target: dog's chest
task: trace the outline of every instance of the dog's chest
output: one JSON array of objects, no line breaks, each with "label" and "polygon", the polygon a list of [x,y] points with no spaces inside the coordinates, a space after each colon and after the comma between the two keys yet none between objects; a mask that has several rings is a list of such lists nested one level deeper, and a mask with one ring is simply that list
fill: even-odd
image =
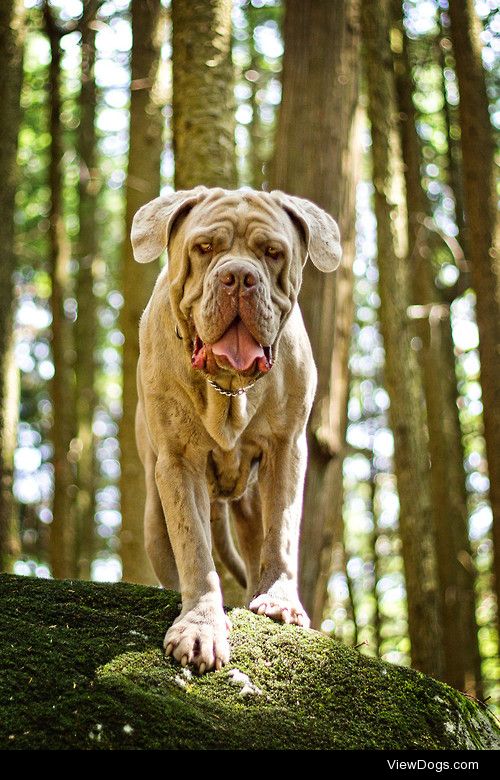
[{"label": "dog's chest", "polygon": [[216,448],[209,453],[207,464],[207,481],[211,499],[222,498],[233,500],[240,499],[248,486],[256,481],[257,477],[261,454],[257,446],[249,444],[240,445],[229,451]]}]

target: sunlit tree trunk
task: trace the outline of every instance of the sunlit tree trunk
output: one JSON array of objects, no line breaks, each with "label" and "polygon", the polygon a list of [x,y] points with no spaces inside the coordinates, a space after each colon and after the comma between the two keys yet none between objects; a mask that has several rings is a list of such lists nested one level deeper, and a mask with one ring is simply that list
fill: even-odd
[{"label": "sunlit tree trunk", "polygon": [[22,0],[5,0],[0,6],[0,65],[2,76],[0,83],[0,103],[3,113],[2,128],[0,132],[0,304],[0,571],[8,569],[11,559],[19,551],[19,537],[13,521],[12,478],[18,403],[14,367],[12,361],[11,345],[13,288],[12,277],[16,262],[14,243],[14,218],[16,182],[16,160],[18,136],[20,121],[20,96],[22,80],[22,60],[25,32],[25,12]]},{"label": "sunlit tree trunk", "polygon": [[92,427],[96,398],[94,386],[96,365],[95,356],[97,333],[97,316],[96,301],[93,290],[93,266],[98,246],[96,215],[97,197],[99,183],[96,164],[97,144],[95,127],[96,113],[96,89],[94,73],[95,55],[95,29],[94,20],[97,2],[86,0],[81,27],[81,75],[80,118],[78,149],[80,173],[79,188],[79,229],[77,253],[79,263],[76,292],[78,307],[78,317],[75,325],[77,416],[78,459],[77,464],[77,505],[76,552],[78,577],[86,579],[90,577],[94,546],[94,517],[96,480],[95,445]]},{"label": "sunlit tree trunk", "polygon": [[[259,111],[259,104],[257,98],[257,94],[261,86],[258,80],[253,80],[250,85],[251,90],[250,103],[252,114],[252,118],[249,127],[249,136],[250,144],[248,165],[250,183],[253,188],[259,190],[261,189],[265,178],[263,169],[264,163],[262,156],[262,133],[263,129]],[[251,58],[250,69],[258,73],[258,68],[253,35],[250,40],[251,54]]]},{"label": "sunlit tree trunk", "polygon": [[177,189],[188,189],[200,184],[230,188],[237,186],[236,163],[234,144],[234,75],[231,54],[231,0],[172,0],[173,54],[173,141],[175,160],[175,185]]},{"label": "sunlit tree trunk", "polygon": [[371,124],[373,176],[378,255],[380,307],[380,322],[385,351],[385,383],[390,399],[390,423],[394,435],[395,467],[400,505],[399,521],[406,582],[412,662],[413,666],[438,678],[442,677],[444,669],[440,596],[433,524],[424,401],[415,354],[410,345],[411,331],[406,311],[411,299],[409,272],[406,256],[406,215],[400,204],[404,194],[401,155],[397,124],[391,51],[389,41],[390,5],[388,1],[362,0],[362,19],[364,62],[368,96],[368,115]]},{"label": "sunlit tree trunk", "polygon": [[63,146],[61,116],[61,52],[60,43],[61,33],[54,19],[52,11],[48,3],[44,7],[45,25],[50,44],[51,58],[48,83],[49,93],[50,131],[51,136],[49,170],[50,206],[48,239],[49,243],[48,256],[52,289],[51,298],[52,320],[52,353],[55,372],[51,387],[51,397],[53,420],[52,432],[54,473],[53,512],[50,541],[50,559],[53,576],[59,578],[75,576],[75,535],[73,502],[75,489],[71,461],[71,443],[75,430],[74,360],[73,342],[70,322],[65,315],[64,303],[69,291],[70,277],[70,247],[64,223],[62,192],[62,166]]},{"label": "sunlit tree trunk", "polygon": [[144,469],[138,456],[135,439],[135,413],[137,401],[136,371],[139,354],[138,332],[139,320],[149,300],[159,269],[158,262],[142,265],[135,263],[129,238],[133,216],[141,206],[159,194],[163,123],[157,83],[160,52],[161,0],[145,3],[140,0],[132,0],[132,27],[133,39],[131,68],[130,140],[126,192],[126,235],[123,248],[122,288],[124,297],[121,325],[125,339],[123,351],[123,413],[120,427],[121,477],[120,483],[122,520],[121,549],[123,580],[147,584],[156,580],[144,548],[143,524],[145,497]]},{"label": "sunlit tree trunk", "polygon": [[451,35],[460,95],[459,111],[460,118],[464,198],[468,256],[472,282],[476,295],[476,314],[479,333],[479,346],[485,442],[490,484],[490,500],[493,516],[494,563],[497,599],[500,604],[500,304],[500,257],[498,245],[499,223],[495,193],[494,145],[481,54],[481,41],[479,35],[479,21],[475,13],[473,0],[450,0]]},{"label": "sunlit tree trunk", "polygon": [[270,156],[269,151],[270,129],[265,127],[261,117],[258,93],[265,90],[268,75],[265,70],[260,68],[260,60],[255,41],[255,32],[257,25],[257,18],[253,10],[249,8],[246,13],[248,24],[248,43],[250,59],[249,72],[253,72],[254,76],[249,85],[251,90],[249,102],[252,112],[252,118],[248,128],[249,139],[248,162],[248,175],[250,186],[258,190],[262,189],[268,175],[267,166]]},{"label": "sunlit tree trunk", "polygon": [[460,273],[454,285],[441,290],[441,297],[450,305],[459,296],[463,294],[471,285],[470,274],[467,258],[466,232],[464,228],[463,186],[461,171],[462,167],[462,161],[459,137],[459,124],[458,107],[449,103],[447,91],[447,80],[445,74],[446,69],[455,68],[455,64],[451,49],[451,42],[449,38],[449,17],[446,10],[440,14],[439,25],[439,46],[432,49],[434,52],[438,47],[438,55],[436,59],[441,71],[441,80],[443,100],[443,114],[446,136],[446,166],[445,179],[453,194],[455,213],[454,217],[458,232],[456,237],[458,252],[454,251],[454,262]]},{"label": "sunlit tree trunk", "polygon": [[[237,178],[234,133],[235,129],[234,108],[234,70],[231,57],[231,0],[196,0],[186,3],[181,0],[172,0],[173,52],[173,143],[175,158],[175,185],[177,189],[190,188],[200,184],[212,187],[218,186],[231,189],[237,187]],[[244,604],[244,592],[214,555],[221,580],[225,603],[232,605]]]},{"label": "sunlit tree trunk", "polygon": [[426,403],[431,463],[431,490],[440,586],[445,663],[444,680],[455,687],[475,695],[480,692],[480,662],[475,615],[474,576],[468,537],[464,458],[458,414],[455,363],[448,308],[441,304],[435,282],[428,243],[429,231],[424,227],[429,205],[421,183],[421,152],[415,122],[407,38],[403,28],[401,1],[395,0],[393,7],[395,25],[392,36],[398,105],[408,213],[408,265],[411,269],[412,289],[412,303],[417,306],[417,316],[414,322],[415,335],[420,339],[418,354]]},{"label": "sunlit tree trunk", "polygon": [[462,163],[460,146],[457,131],[459,124],[458,107],[450,104],[447,98],[447,81],[445,75],[445,69],[451,66],[455,70],[455,63],[451,48],[451,43],[449,39],[449,17],[447,11],[443,11],[440,15],[439,22],[439,32],[438,61],[441,71],[443,102],[443,113],[445,122],[447,141],[447,174],[448,182],[452,190],[455,203],[455,219],[458,229],[458,235],[463,241],[464,223],[463,192],[463,183],[461,175],[461,167]]},{"label": "sunlit tree trunk", "polygon": [[342,523],[342,464],[348,388],[348,351],[352,320],[352,264],[354,253],[355,190],[357,173],[356,154],[353,145],[358,87],[359,43],[358,3],[323,0],[312,2],[286,0],[284,26],[283,98],[279,116],[274,163],[271,175],[272,185],[293,194],[309,198],[334,216],[339,222],[344,253],[341,269],[334,275],[324,275],[311,265],[305,267],[300,301],[318,370],[318,389],[309,427],[309,456],[302,526],[301,555],[301,594],[303,602],[316,627],[321,623],[331,556],[331,543]]},{"label": "sunlit tree trunk", "polygon": [[375,458],[372,456],[370,467],[370,505],[372,517],[373,529],[370,540],[371,553],[373,566],[373,587],[372,591],[373,605],[373,617],[372,621],[374,634],[373,642],[376,656],[379,659],[381,655],[382,633],[382,616],[379,602],[378,589],[378,585],[380,578],[380,565],[377,547],[379,536],[379,528],[377,506],[376,493],[377,483],[376,485],[377,472],[374,463]]},{"label": "sunlit tree trunk", "polygon": [[13,472],[14,456],[17,440],[17,429],[19,418],[20,394],[20,383],[19,370],[16,364],[13,347],[13,334],[11,334],[10,343],[2,357],[3,364],[0,378],[2,382],[1,399],[1,426],[0,433],[1,437],[0,488],[0,571],[11,571],[11,565],[21,550],[21,544],[19,532],[19,518],[13,494]]}]

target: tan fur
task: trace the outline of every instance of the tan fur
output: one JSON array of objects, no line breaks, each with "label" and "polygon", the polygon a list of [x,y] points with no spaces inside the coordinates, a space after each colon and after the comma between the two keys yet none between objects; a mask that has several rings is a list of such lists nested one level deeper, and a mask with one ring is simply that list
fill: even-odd
[{"label": "tan fur", "polygon": [[[168,245],[169,262],[160,275],[140,326],[140,356],[138,371],[137,443],[146,474],[147,492],[145,531],[147,550],[161,584],[174,588],[180,580],[182,612],[165,636],[165,648],[183,664],[193,662],[201,672],[221,666],[229,660],[228,623],[223,611],[220,585],[211,554],[211,519],[217,547],[240,582],[246,578],[249,609],[276,619],[305,626],[309,623],[297,593],[297,572],[299,528],[306,463],[306,426],[316,387],[316,370],[297,300],[306,254],[322,271],[334,270],[340,259],[338,230],[333,219],[309,202],[280,193],[234,192],[201,188],[153,200],[137,213],[132,232],[133,248],[140,263],[152,260]],[[206,373],[192,368],[191,355],[196,334],[208,345],[221,338],[239,308],[252,335],[261,344],[272,345],[275,366],[261,377],[245,376],[210,362],[210,378],[227,391],[256,382],[244,395],[227,398],[208,384]],[[238,299],[226,295],[220,277],[232,262],[250,269],[258,284]],[[227,533],[227,504],[231,504],[245,572]],[[284,254],[275,262],[263,257],[261,248],[271,241],[279,241]],[[196,249],[199,239],[213,241],[214,252],[207,258]]]}]

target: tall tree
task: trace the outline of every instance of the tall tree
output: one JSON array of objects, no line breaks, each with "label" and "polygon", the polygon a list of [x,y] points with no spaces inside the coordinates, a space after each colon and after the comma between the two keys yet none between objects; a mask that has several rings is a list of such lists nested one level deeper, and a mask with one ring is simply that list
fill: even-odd
[{"label": "tall tree", "polygon": [[232,0],[193,0],[187,4],[184,0],[172,0],[173,68],[173,141],[175,160],[175,185],[177,189],[188,189],[200,184],[230,188],[237,186],[236,162],[234,146],[235,121],[234,116],[234,75],[231,54],[231,20]]},{"label": "tall tree", "polygon": [[2,216],[0,223],[0,527],[0,571],[7,568],[10,558],[16,551],[18,544],[12,518],[12,486],[13,452],[15,444],[15,421],[17,417],[17,399],[15,391],[14,372],[11,357],[12,308],[13,294],[12,276],[16,260],[14,245],[14,217],[16,182],[16,160],[18,136],[20,121],[20,96],[22,80],[22,66],[25,31],[25,12],[22,0],[6,0],[0,7],[0,67],[3,75],[0,84],[0,103],[3,108],[4,120],[0,134],[0,212]]},{"label": "tall tree", "polygon": [[368,116],[371,123],[373,176],[378,255],[380,307],[380,322],[385,351],[385,383],[390,399],[390,423],[394,435],[395,465],[400,507],[399,521],[406,582],[412,662],[415,667],[441,679],[444,670],[440,594],[434,535],[423,396],[415,354],[410,345],[411,334],[407,313],[411,292],[406,250],[406,214],[401,207],[401,197],[404,193],[401,153],[398,132],[393,68],[389,41],[390,5],[388,1],[362,0],[363,57],[368,96]]},{"label": "tall tree", "polygon": [[373,625],[373,641],[375,653],[377,658],[381,658],[382,632],[382,616],[379,601],[379,596],[377,588],[380,578],[380,563],[377,548],[377,544],[380,533],[377,508],[377,469],[375,463],[375,457],[372,455],[370,466],[369,489],[370,487],[370,507],[373,525],[373,530],[369,541],[370,551],[373,567],[373,585],[372,589],[373,611],[372,623]]},{"label": "tall tree", "polygon": [[479,22],[475,12],[473,0],[450,0],[451,35],[460,95],[459,107],[461,135],[463,182],[468,257],[472,282],[476,295],[476,314],[479,333],[484,430],[490,485],[490,500],[493,518],[494,563],[497,599],[500,605],[500,254],[498,244],[500,222],[496,205],[495,187],[494,144],[482,61]]},{"label": "tall tree", "polygon": [[443,115],[445,123],[447,146],[447,181],[452,190],[455,203],[455,219],[458,230],[458,238],[464,245],[464,218],[463,195],[463,183],[461,175],[461,169],[462,163],[458,129],[459,125],[458,106],[450,104],[448,98],[447,81],[445,73],[447,68],[455,66],[454,59],[449,38],[449,15],[444,9],[439,16],[439,64],[441,72],[443,99]]},{"label": "tall tree", "polygon": [[[250,144],[248,165],[249,180],[253,189],[261,190],[264,180],[264,166],[262,156],[262,138],[263,132],[262,123],[260,117],[259,106],[257,95],[261,87],[259,78],[254,78],[250,83],[251,94],[250,97],[250,105],[252,112],[252,118],[249,127],[249,136]],[[249,37],[250,59],[250,70],[258,75],[258,61],[253,31]]]},{"label": "tall tree", "polygon": [[144,549],[143,522],[145,499],[144,471],[137,452],[135,440],[135,413],[137,402],[136,369],[139,355],[138,331],[139,321],[151,294],[159,269],[158,262],[140,266],[134,262],[129,238],[133,217],[139,208],[159,194],[163,123],[157,91],[157,82],[161,43],[160,36],[161,6],[160,0],[155,0],[145,3],[140,0],[131,0],[133,41],[131,59],[130,137],[126,191],[126,235],[123,247],[122,264],[122,287],[124,298],[121,323],[125,339],[123,350],[123,413],[120,427],[121,477],[120,483],[122,516],[121,549],[123,580],[146,583],[156,581]]},{"label": "tall tree", "polygon": [[[237,184],[235,145],[234,90],[234,71],[231,54],[231,0],[194,0],[188,4],[181,0],[172,0],[173,123],[173,144],[175,159],[175,188],[188,189],[201,184],[212,187],[236,188]],[[221,564],[215,552],[215,561],[221,580],[225,602],[232,605],[243,603],[243,590]],[[218,512],[219,507],[213,505],[215,529],[218,522],[225,522]]]},{"label": "tall tree", "polygon": [[318,389],[309,427],[309,458],[302,527],[301,594],[304,605],[316,626],[320,625],[326,592],[325,585],[330,566],[331,542],[341,526],[342,462],[348,388],[348,353],[353,314],[352,301],[354,242],[355,191],[357,176],[356,153],[353,143],[358,92],[359,54],[359,6],[357,2],[286,0],[284,30],[283,97],[278,122],[275,157],[271,177],[272,185],[293,194],[309,198],[335,217],[339,222],[343,247],[343,263],[337,274],[326,277],[310,264],[305,269],[300,301],[318,370]]},{"label": "tall tree", "polygon": [[425,228],[428,211],[428,202],[421,183],[421,149],[416,129],[407,35],[404,31],[401,0],[393,0],[394,28],[391,35],[394,57],[396,92],[399,111],[402,154],[403,158],[408,218],[408,265],[412,270],[412,300],[420,313],[413,323],[421,346],[418,353],[426,404],[431,464],[431,492],[439,572],[445,665],[443,680],[455,687],[476,695],[480,694],[481,679],[480,662],[475,614],[474,575],[469,544],[463,449],[458,414],[455,362],[448,309],[441,300],[435,284],[431,253],[428,248],[429,231]]},{"label": "tall tree", "polygon": [[73,502],[74,478],[70,455],[71,442],[75,434],[74,357],[73,335],[70,322],[66,317],[64,305],[70,289],[70,247],[64,221],[62,160],[64,151],[63,140],[61,86],[61,37],[68,31],[60,27],[47,0],[44,6],[45,27],[49,42],[51,55],[48,84],[49,91],[50,133],[51,137],[49,171],[50,206],[48,238],[49,242],[48,259],[51,281],[52,337],[52,353],[55,372],[53,377],[51,397],[53,420],[52,430],[54,475],[53,502],[53,515],[50,540],[50,558],[53,575],[57,578],[75,576],[75,535]]},{"label": "tall tree", "polygon": [[93,290],[94,280],[93,267],[98,247],[96,215],[97,198],[99,183],[97,171],[96,131],[95,127],[97,103],[94,71],[96,26],[94,20],[100,0],[85,0],[83,18],[80,23],[81,37],[81,71],[80,120],[77,147],[80,168],[79,187],[79,227],[77,253],[79,267],[76,282],[76,294],[78,306],[78,316],[75,324],[77,437],[79,444],[77,467],[77,509],[76,548],[78,577],[89,579],[94,546],[95,469],[95,452],[92,426],[96,400],[94,384],[96,367],[95,356],[97,333],[97,320],[96,301]]}]

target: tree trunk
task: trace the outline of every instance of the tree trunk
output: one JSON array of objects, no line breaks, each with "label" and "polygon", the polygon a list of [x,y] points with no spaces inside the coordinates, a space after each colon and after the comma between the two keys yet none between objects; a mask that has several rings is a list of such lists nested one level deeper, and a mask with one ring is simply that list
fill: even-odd
[{"label": "tree trunk", "polygon": [[380,563],[377,549],[377,545],[380,533],[377,508],[377,470],[375,466],[375,457],[372,455],[370,466],[370,476],[369,480],[370,498],[370,507],[372,516],[373,530],[369,541],[370,547],[370,551],[373,567],[373,587],[372,591],[373,607],[373,616],[372,620],[373,632],[373,641],[376,658],[381,658],[382,632],[382,616],[380,607],[377,587],[381,578],[380,573]]},{"label": "tree trunk", "polygon": [[439,572],[445,665],[443,680],[449,684],[475,695],[481,694],[480,662],[475,615],[474,574],[468,537],[467,511],[463,452],[458,414],[455,363],[448,310],[439,301],[431,263],[432,259],[426,241],[429,234],[424,225],[428,204],[421,182],[421,151],[415,123],[415,111],[412,98],[412,84],[408,53],[408,40],[404,32],[401,0],[394,0],[393,7],[395,27],[392,35],[397,95],[408,214],[408,267],[412,269],[412,303],[423,309],[414,322],[415,335],[421,340],[418,355],[422,376],[426,404],[431,464],[431,492]]},{"label": "tree trunk", "polygon": [[98,249],[96,215],[97,196],[99,184],[96,163],[96,88],[94,74],[96,32],[92,23],[95,16],[95,2],[87,0],[84,7],[84,15],[81,26],[81,75],[80,118],[78,149],[80,170],[79,191],[79,230],[77,252],[79,264],[76,295],[78,304],[78,317],[75,325],[77,416],[77,438],[78,442],[77,481],[78,490],[76,510],[77,514],[76,544],[77,572],[80,578],[89,579],[94,551],[94,519],[96,482],[95,445],[92,427],[96,400],[94,385],[96,368],[95,355],[97,336],[97,320],[96,301],[93,291],[93,264]]},{"label": "tree trunk", "polygon": [[411,296],[409,274],[406,258],[406,216],[401,206],[404,189],[395,104],[394,79],[389,39],[390,2],[377,3],[373,0],[362,0],[362,25],[364,44],[364,62],[368,94],[368,114],[371,125],[373,174],[378,255],[380,307],[380,322],[385,351],[385,383],[390,399],[390,423],[394,435],[395,467],[400,505],[400,529],[407,590],[409,630],[413,666],[440,679],[444,671],[438,574],[432,518],[432,509],[423,397],[415,354],[410,345],[411,336],[407,312]]},{"label": "tree trunk", "polygon": [[[259,110],[259,103],[257,98],[257,94],[262,87],[261,79],[256,80],[252,80],[250,84],[251,91],[250,102],[252,113],[252,118],[248,129],[250,145],[248,157],[248,172],[250,185],[253,189],[260,190],[265,180],[264,169],[264,160],[262,156],[263,134],[263,128]],[[250,69],[258,72],[258,60],[253,37],[252,35],[249,43],[251,56]]]},{"label": "tree trunk", "polygon": [[48,258],[52,289],[51,297],[52,319],[52,353],[55,372],[51,389],[53,424],[52,430],[54,475],[53,502],[53,515],[50,540],[50,559],[53,576],[58,579],[75,576],[75,534],[73,505],[74,491],[71,445],[75,429],[74,406],[74,377],[73,366],[74,356],[71,326],[65,315],[64,302],[69,290],[70,276],[70,248],[64,225],[62,190],[62,161],[63,151],[61,115],[61,55],[60,42],[61,34],[53,17],[51,9],[47,2],[44,7],[44,18],[51,51],[48,86],[49,90],[50,130],[51,137],[49,171],[50,204],[48,237],[49,243]]},{"label": "tree trunk", "polygon": [[12,563],[21,552],[21,542],[19,530],[19,509],[14,499],[13,492],[13,471],[14,457],[17,441],[17,430],[19,418],[20,396],[20,381],[19,370],[16,363],[13,347],[13,334],[11,334],[10,347],[3,356],[2,372],[0,379],[3,383],[2,398],[1,436],[0,487],[0,571],[10,571]]},{"label": "tree trunk", "polygon": [[461,173],[462,165],[461,151],[459,137],[459,124],[458,107],[449,103],[447,95],[445,69],[451,67],[455,69],[454,57],[450,54],[451,44],[449,37],[449,17],[446,12],[442,12],[439,19],[439,54],[436,59],[442,74],[441,78],[443,101],[443,114],[446,136],[446,182],[452,191],[454,202],[454,218],[458,230],[457,239],[459,252],[454,253],[454,261],[457,268],[460,272],[458,279],[453,286],[441,290],[441,298],[450,305],[458,297],[462,295],[471,286],[470,273],[467,258],[466,232],[464,228],[463,184]]},{"label": "tree trunk", "polygon": [[493,518],[494,563],[497,601],[500,605],[500,305],[500,259],[498,247],[499,220],[496,209],[493,137],[489,114],[479,35],[479,23],[475,13],[473,0],[450,0],[451,33],[460,95],[459,111],[460,115],[464,198],[468,256],[473,286],[476,294],[476,315],[479,332],[479,344],[484,430],[490,485],[490,500]]},{"label": "tree trunk", "polygon": [[305,269],[300,302],[318,370],[318,390],[309,428],[309,457],[304,504],[301,549],[301,598],[316,627],[320,625],[326,592],[325,585],[330,564],[331,539],[336,527],[341,524],[342,462],[348,388],[347,360],[353,312],[352,303],[352,263],[354,255],[354,204],[357,170],[353,144],[358,88],[359,43],[358,4],[327,0],[287,0],[284,24],[283,98],[279,116],[272,180],[272,186],[312,200],[339,220],[344,253],[342,266],[336,275],[324,275],[309,264]]},{"label": "tree trunk", "polygon": [[25,12],[22,0],[6,0],[0,6],[0,64],[2,75],[0,83],[0,103],[3,113],[3,119],[0,140],[0,255],[0,571],[8,568],[12,556],[18,551],[19,539],[13,523],[12,488],[13,454],[16,438],[17,398],[12,398],[11,341],[13,292],[12,277],[16,262],[14,243],[14,217],[17,174],[16,158],[20,117],[20,95],[22,80],[22,63],[25,32]]},{"label": "tree trunk", "polygon": [[[193,0],[187,3],[182,0],[172,0],[173,64],[173,143],[175,158],[175,189],[188,189],[201,184],[211,187],[237,188],[237,178],[234,133],[235,129],[234,108],[234,71],[231,56],[231,0]],[[221,580],[225,603],[235,605],[244,604],[244,591],[220,563],[214,550],[215,561]]]},{"label": "tree trunk", "polygon": [[156,580],[145,551],[143,529],[145,498],[144,470],[138,455],[135,440],[135,414],[137,403],[136,371],[139,354],[138,330],[140,318],[150,297],[159,269],[158,261],[144,266],[135,263],[129,238],[133,218],[138,209],[159,194],[163,123],[157,83],[161,44],[160,27],[162,17],[160,0],[145,4],[139,0],[132,0],[132,28],[133,38],[131,74],[130,138],[126,192],[126,236],[123,249],[122,287],[124,298],[122,313],[122,328],[125,338],[123,353],[123,413],[120,428],[121,472],[120,488],[121,492],[122,527],[121,536],[122,578],[127,581],[141,583],[152,583]]},{"label": "tree trunk", "polygon": [[230,188],[237,186],[236,162],[234,146],[234,75],[231,54],[231,0],[172,0],[173,55],[173,143],[175,159],[175,189],[188,189],[200,184]]},{"label": "tree trunk", "polygon": [[[449,17],[446,11],[440,13],[439,22],[439,57],[438,61],[442,76],[443,110],[443,117],[445,122],[447,143],[447,175],[448,183],[452,190],[455,203],[455,220],[458,230],[458,235],[463,242],[464,234],[463,182],[461,175],[461,168],[462,164],[460,144],[456,131],[459,125],[458,107],[448,102],[446,85],[445,68],[450,66],[455,69],[454,58],[450,52],[451,44],[449,37]],[[467,248],[463,246],[465,253]]]}]

